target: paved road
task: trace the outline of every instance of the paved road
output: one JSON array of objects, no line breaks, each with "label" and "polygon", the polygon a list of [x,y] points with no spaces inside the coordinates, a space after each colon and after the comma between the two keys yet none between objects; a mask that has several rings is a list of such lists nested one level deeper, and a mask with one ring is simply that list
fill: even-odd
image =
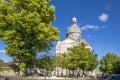
[{"label": "paved road", "polygon": [[[0,77],[0,80],[45,80],[45,77]],[[46,80],[96,80],[98,79],[94,79],[89,77],[78,78],[80,79],[76,78],[66,78],[53,76],[51,77],[46,77]]]}]

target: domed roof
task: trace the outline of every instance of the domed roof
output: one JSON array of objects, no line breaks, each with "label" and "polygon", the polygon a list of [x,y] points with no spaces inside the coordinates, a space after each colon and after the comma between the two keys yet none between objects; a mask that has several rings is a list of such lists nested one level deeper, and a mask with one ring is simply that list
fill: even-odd
[{"label": "domed roof", "polygon": [[68,28],[67,35],[69,33],[73,33],[73,32],[77,33],[81,33],[81,32],[80,28],[76,25],[72,25],[72,26]]},{"label": "domed roof", "polygon": [[74,16],[74,18],[72,18],[72,26],[69,27],[67,33],[67,34],[72,33],[81,33],[81,31],[78,25],[77,24],[77,20]]}]

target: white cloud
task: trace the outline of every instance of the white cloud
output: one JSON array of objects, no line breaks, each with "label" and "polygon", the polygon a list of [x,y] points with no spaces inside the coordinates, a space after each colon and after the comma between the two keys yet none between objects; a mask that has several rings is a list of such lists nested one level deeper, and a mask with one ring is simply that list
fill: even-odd
[{"label": "white cloud", "polygon": [[108,20],[108,14],[104,13],[100,15],[99,18],[100,21],[107,22]]},{"label": "white cloud", "polygon": [[1,53],[6,53],[6,50],[0,50]]},{"label": "white cloud", "polygon": [[89,29],[97,31],[99,29],[104,29],[108,27],[104,26],[99,27],[101,26],[87,24],[87,25],[81,27],[82,32],[84,30],[88,30]]},{"label": "white cloud", "polygon": [[90,25],[88,24],[86,25],[82,27],[81,26],[81,30],[86,30],[91,29],[96,31],[96,30],[100,29],[100,27],[96,25]]}]

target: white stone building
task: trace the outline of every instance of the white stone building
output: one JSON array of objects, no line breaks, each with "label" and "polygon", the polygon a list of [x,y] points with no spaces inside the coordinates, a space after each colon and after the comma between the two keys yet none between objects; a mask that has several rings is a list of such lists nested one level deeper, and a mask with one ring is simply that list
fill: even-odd
[{"label": "white stone building", "polygon": [[86,47],[87,48],[91,48],[89,49],[93,50],[91,46],[87,41],[82,38],[82,33],[80,28],[77,24],[77,19],[74,17],[72,20],[72,24],[68,29],[67,33],[66,34],[66,39],[62,41],[58,41],[56,47],[56,54],[60,54],[68,51],[66,50],[71,47],[75,46],[80,43],[82,42],[85,43]]},{"label": "white stone building", "polygon": [[[75,46],[81,43],[81,42],[85,43],[86,48],[90,48],[88,49],[93,50],[91,46],[87,41],[82,38],[82,32],[80,28],[77,24],[77,20],[74,16],[74,18],[72,18],[72,24],[68,29],[67,33],[66,34],[66,39],[62,41],[58,41],[56,47],[56,55],[61,54],[68,51],[68,48]],[[60,67],[56,67],[55,73],[56,75],[60,75],[61,73],[61,68]]]}]

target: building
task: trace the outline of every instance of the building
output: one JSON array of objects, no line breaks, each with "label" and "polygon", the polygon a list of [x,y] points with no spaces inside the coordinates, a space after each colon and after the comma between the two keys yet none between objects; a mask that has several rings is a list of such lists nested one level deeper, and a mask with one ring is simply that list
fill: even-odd
[{"label": "building", "polygon": [[[72,22],[71,20],[72,24],[68,29],[67,33],[66,34],[66,39],[62,41],[58,41],[56,47],[56,55],[61,54],[68,51],[68,48],[75,46],[81,43],[82,41],[84,43],[86,48],[89,48],[92,52],[93,49],[89,43],[85,40],[82,38],[82,32],[80,28],[77,24],[77,20],[74,16],[74,18],[72,18]],[[55,75],[60,75],[61,73],[61,68],[60,67],[56,67],[55,73],[57,74]]]},{"label": "building", "polygon": [[82,32],[80,28],[77,24],[77,20],[74,16],[74,18],[72,18],[72,24],[68,29],[67,33],[66,34],[66,39],[62,41],[58,41],[56,47],[56,54],[60,54],[68,51],[66,50],[71,47],[76,46],[76,45],[81,43],[81,42],[85,43],[86,47],[87,48],[91,48],[89,49],[93,50],[91,46],[87,41],[82,38]]}]

